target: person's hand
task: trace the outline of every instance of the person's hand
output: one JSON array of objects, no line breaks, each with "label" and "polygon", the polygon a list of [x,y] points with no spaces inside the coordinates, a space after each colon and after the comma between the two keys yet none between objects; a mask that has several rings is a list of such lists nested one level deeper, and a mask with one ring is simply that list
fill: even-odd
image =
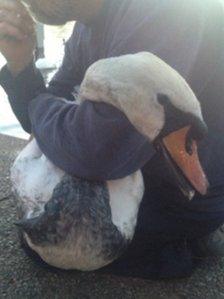
[{"label": "person's hand", "polygon": [[34,52],[36,44],[36,37],[34,25],[34,21],[23,4],[16,0],[0,0],[0,51],[6,59],[8,67],[11,73],[15,76],[23,70],[33,60]]}]

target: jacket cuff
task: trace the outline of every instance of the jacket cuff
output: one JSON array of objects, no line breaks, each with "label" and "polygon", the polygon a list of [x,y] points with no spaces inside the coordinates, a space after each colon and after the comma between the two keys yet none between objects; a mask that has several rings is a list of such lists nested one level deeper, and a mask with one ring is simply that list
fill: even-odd
[{"label": "jacket cuff", "polygon": [[33,63],[29,64],[20,74],[15,77],[12,75],[7,66],[8,65],[4,66],[0,72],[0,84],[8,95],[9,102],[13,111],[23,128],[26,132],[31,133],[31,124],[28,113],[28,106],[31,101],[40,94],[45,92],[46,90],[45,84],[42,76],[39,70],[35,67]]},{"label": "jacket cuff", "polygon": [[8,95],[10,96],[12,95],[21,98],[18,100],[23,101],[27,101],[31,100],[35,97],[41,93],[46,91],[46,89],[44,81],[42,76],[39,70],[35,67],[34,63],[30,63],[24,70],[15,77],[13,76],[12,75],[7,66],[7,65],[4,66],[0,72],[0,84]]}]

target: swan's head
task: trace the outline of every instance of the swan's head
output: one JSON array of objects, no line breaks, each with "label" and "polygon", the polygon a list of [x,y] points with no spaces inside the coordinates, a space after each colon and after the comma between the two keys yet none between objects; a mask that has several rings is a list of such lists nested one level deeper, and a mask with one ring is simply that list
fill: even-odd
[{"label": "swan's head", "polygon": [[80,93],[81,100],[103,101],[116,107],[123,112],[138,131],[147,137],[150,141],[154,143],[157,149],[163,152],[169,164],[173,169],[176,179],[189,198],[193,196],[193,189],[202,194],[206,194],[208,186],[208,182],[199,162],[197,154],[197,142],[204,137],[207,131],[207,127],[203,119],[200,104],[195,95],[187,83],[181,75],[167,64],[156,56],[147,52],[143,52],[132,55],[126,55],[118,57],[100,60],[89,67],[81,86]]}]

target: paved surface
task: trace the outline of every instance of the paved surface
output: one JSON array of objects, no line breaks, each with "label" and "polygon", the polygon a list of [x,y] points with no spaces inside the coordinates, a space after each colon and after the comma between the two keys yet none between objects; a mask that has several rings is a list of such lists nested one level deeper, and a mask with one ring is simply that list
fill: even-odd
[{"label": "paved surface", "polygon": [[24,141],[17,139],[0,135],[0,299],[5,298],[20,298],[24,299],[29,298],[50,298],[99,299],[195,299],[224,299],[224,260],[205,260],[201,268],[197,270],[191,278],[182,280],[156,282],[136,279],[126,279],[118,277],[97,275],[92,273],[66,272],[56,271],[53,272],[40,266],[28,258],[20,247],[17,236],[16,229],[13,223],[16,219],[15,206],[12,195],[10,193],[9,168],[15,156],[24,145]]}]

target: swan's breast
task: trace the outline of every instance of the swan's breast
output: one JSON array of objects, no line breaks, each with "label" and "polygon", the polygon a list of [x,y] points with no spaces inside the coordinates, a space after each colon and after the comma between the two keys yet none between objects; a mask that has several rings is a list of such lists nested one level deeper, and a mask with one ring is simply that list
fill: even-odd
[{"label": "swan's breast", "polygon": [[134,234],[139,206],[142,198],[144,189],[142,176],[140,171],[125,178],[119,180],[104,182],[92,182],[67,175],[51,163],[41,152],[34,139],[21,153],[16,160],[12,168],[11,175],[13,187],[17,195],[18,204],[22,212],[22,217],[25,221],[24,230],[27,243],[35,251],[48,263],[54,266],[65,269],[93,270],[104,266],[116,259],[126,248]]}]

